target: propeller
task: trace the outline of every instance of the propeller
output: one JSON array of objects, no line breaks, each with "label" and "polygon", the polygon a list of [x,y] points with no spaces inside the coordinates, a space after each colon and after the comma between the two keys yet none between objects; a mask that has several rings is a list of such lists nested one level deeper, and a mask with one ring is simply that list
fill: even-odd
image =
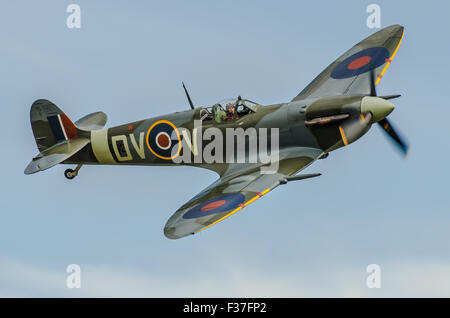
[{"label": "propeller", "polygon": [[394,142],[394,143],[405,157],[407,156],[409,148],[409,145],[405,142],[403,138],[401,138],[393,127],[391,123],[385,118],[378,122],[378,123],[387,134],[391,137]]},{"label": "propeller", "polygon": [[[401,137],[388,119],[385,118],[377,122],[383,130],[390,138],[390,139],[400,152],[402,153],[403,157],[407,156],[409,149],[409,144],[405,140],[405,139]],[[377,97],[376,89],[375,84],[375,69],[370,70],[370,96]],[[379,98],[387,99],[391,99],[396,98],[402,95],[388,95],[386,96],[379,96]]]}]

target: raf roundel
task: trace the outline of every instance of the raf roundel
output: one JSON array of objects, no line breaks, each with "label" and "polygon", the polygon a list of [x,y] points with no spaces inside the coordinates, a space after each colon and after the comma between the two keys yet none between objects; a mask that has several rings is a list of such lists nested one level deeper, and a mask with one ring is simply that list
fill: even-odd
[{"label": "raf roundel", "polygon": [[168,134],[168,133],[163,131],[163,132],[158,133],[155,139],[156,143],[157,146],[161,149],[166,150],[170,148],[171,144],[171,140],[169,135]]},{"label": "raf roundel", "polygon": [[373,47],[361,51],[352,55],[341,62],[332,70],[330,76],[335,79],[343,79],[353,77],[367,72],[380,66],[389,61],[389,52],[386,48],[382,47]]},{"label": "raf roundel", "polygon": [[221,195],[214,198],[201,203],[187,211],[183,216],[184,219],[188,219],[197,218],[213,214],[224,212],[238,208],[240,204],[244,203],[245,197],[242,193],[230,193],[228,194]]},{"label": "raf roundel", "polygon": [[146,139],[147,145],[149,149],[153,154],[159,158],[163,159],[168,160],[176,158],[179,154],[181,150],[181,141],[179,132],[175,125],[169,121],[165,120],[161,120],[154,123],[148,130]]}]

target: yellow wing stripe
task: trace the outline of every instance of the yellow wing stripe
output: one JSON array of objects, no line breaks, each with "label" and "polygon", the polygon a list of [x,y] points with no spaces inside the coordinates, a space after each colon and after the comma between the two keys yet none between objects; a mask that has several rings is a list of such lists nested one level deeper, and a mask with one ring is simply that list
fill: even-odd
[{"label": "yellow wing stripe", "polygon": [[339,125],[339,129],[341,136],[342,140],[345,146],[349,145],[348,144],[348,141],[345,135],[343,128],[340,126]]},{"label": "yellow wing stripe", "polygon": [[252,203],[259,198],[261,197],[258,196],[256,196],[254,197],[248,201],[244,203],[244,206],[246,206]]},{"label": "yellow wing stripe", "polygon": [[198,232],[202,231],[207,228],[229,217],[242,209],[246,206],[252,203],[264,195],[268,193],[271,189],[269,188],[267,189],[249,200],[242,205],[232,211],[226,215],[207,226],[199,230]]},{"label": "yellow wing stripe", "polygon": [[382,71],[378,76],[375,82],[375,85],[378,85],[379,82],[383,76],[387,69],[390,65],[396,54],[398,50],[403,38],[404,32],[403,32],[399,42],[396,48],[391,56],[389,60],[385,66]]}]

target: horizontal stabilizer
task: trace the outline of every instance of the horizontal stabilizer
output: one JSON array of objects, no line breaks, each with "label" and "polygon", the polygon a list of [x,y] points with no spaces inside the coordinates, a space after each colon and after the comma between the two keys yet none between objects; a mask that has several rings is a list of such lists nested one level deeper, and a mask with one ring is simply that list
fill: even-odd
[{"label": "horizontal stabilizer", "polygon": [[101,112],[95,112],[90,114],[83,117],[82,118],[75,122],[75,126],[80,129],[89,131],[102,129],[105,125],[107,121],[107,116],[105,113]]},{"label": "horizontal stabilizer", "polygon": [[26,168],[24,172],[26,174],[32,174],[41,171],[45,170],[58,164],[69,158],[86,146],[91,141],[87,138],[78,138],[61,142],[45,150],[35,157]]}]

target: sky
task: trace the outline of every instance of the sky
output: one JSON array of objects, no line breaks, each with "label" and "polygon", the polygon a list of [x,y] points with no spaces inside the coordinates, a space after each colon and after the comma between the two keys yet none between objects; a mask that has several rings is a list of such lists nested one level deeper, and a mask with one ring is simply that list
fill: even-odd
[{"label": "sky", "polygon": [[[75,180],[64,179],[63,172],[68,167],[63,164],[30,176],[22,172],[37,151],[29,120],[29,107],[39,97],[54,101],[73,121],[100,109],[108,115],[108,127],[189,108],[180,82],[185,81],[195,105],[210,105],[222,99],[239,95],[264,105],[290,101],[329,63],[362,39],[378,30],[366,27],[368,1],[113,1],[57,1],[1,1],[0,14],[0,60],[1,132],[0,287],[0,297],[410,297],[450,297],[450,223],[448,119],[448,74],[450,70],[448,32],[449,1],[379,1],[382,28],[395,23],[406,27],[403,41],[394,61],[377,87],[378,95],[403,94],[394,101],[396,108],[389,118],[412,145],[410,156],[405,161],[376,125],[363,138],[306,168],[305,173],[322,173],[321,177],[283,185],[228,219],[196,235],[171,241],[162,234],[165,222],[174,211],[217,178],[214,172],[191,167],[84,166]],[[73,2],[81,7],[81,29],[68,29],[66,7]],[[67,265],[78,264],[81,269],[81,288],[66,287]],[[366,267],[374,263],[380,266],[381,288],[368,288]]]}]

